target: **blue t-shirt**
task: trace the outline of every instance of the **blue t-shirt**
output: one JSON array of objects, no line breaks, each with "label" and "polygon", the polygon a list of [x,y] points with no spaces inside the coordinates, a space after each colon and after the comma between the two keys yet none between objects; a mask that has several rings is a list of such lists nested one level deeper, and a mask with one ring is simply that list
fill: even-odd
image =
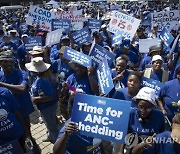
[{"label": "blue t-shirt", "polygon": [[159,94],[159,98],[164,98],[164,107],[168,115],[169,120],[172,121],[172,119],[176,113],[180,113],[180,109],[177,108],[172,106],[172,102],[176,102],[176,104],[179,100],[180,102],[180,81],[179,83],[178,79],[174,79],[174,80],[169,81],[165,83],[163,87],[161,89]]},{"label": "blue t-shirt", "polygon": [[67,81],[67,83],[74,87],[76,89],[82,89],[84,93],[91,95],[93,95],[93,93],[91,89],[88,77],[88,75],[84,75],[82,78],[78,78],[76,74],[74,73],[68,77],[66,81]]},{"label": "blue t-shirt", "polygon": [[[170,131],[166,131],[160,134],[156,135],[155,140],[155,144],[150,148],[148,148],[148,151],[144,151],[143,154],[179,154],[180,152],[180,146],[177,142],[176,144],[171,137],[171,133]],[[156,142],[156,141],[160,141],[158,142]]]},{"label": "blue t-shirt", "polygon": [[143,71],[146,67],[146,65],[151,64],[152,58],[149,56],[144,57],[141,61],[138,69],[139,71]]},{"label": "blue t-shirt", "polygon": [[18,48],[22,43],[22,40],[20,38],[16,37],[12,38],[11,37],[11,42],[15,43]]},{"label": "blue t-shirt", "polygon": [[13,94],[19,103],[21,108],[20,109],[21,113],[24,118],[27,118],[34,110],[30,96],[28,89],[29,86],[27,73],[24,71],[14,69],[10,75],[6,76],[5,76],[3,72],[0,71],[0,81],[3,82],[14,85],[20,85],[22,84],[27,86],[27,88],[25,92],[20,94]]},{"label": "blue t-shirt", "polygon": [[52,82],[52,81],[46,79],[40,78],[38,77],[33,83],[31,89],[32,96],[34,97],[46,95],[46,96],[53,97],[53,100],[52,100],[48,102],[41,102],[37,103],[37,108],[40,110],[44,109],[50,106],[55,104],[57,101],[56,95],[56,91],[54,86]]},{"label": "blue t-shirt", "polygon": [[51,49],[50,54],[50,60],[58,60],[59,58],[59,50],[61,49],[58,45],[54,45]]},{"label": "blue t-shirt", "polygon": [[24,134],[24,130],[22,126],[18,120],[17,119],[15,115],[15,114],[20,108],[20,107],[17,101],[13,96],[8,89],[1,87],[0,88],[0,146],[5,144],[14,140],[18,140]]},{"label": "blue t-shirt", "polygon": [[17,52],[17,57],[22,60],[22,61],[25,65],[26,61],[26,50],[24,44],[22,44],[18,47]]},{"label": "blue t-shirt", "polygon": [[139,121],[139,117],[138,112],[136,108],[133,108],[131,111],[130,115],[129,124],[129,129],[128,127],[129,132],[133,132],[138,134],[139,136],[143,135],[147,136],[151,136],[155,133],[157,134],[163,132],[165,129],[165,123],[164,116],[162,112],[156,109],[153,109],[150,114],[149,121],[147,122],[143,122]]},{"label": "blue t-shirt", "polygon": [[115,92],[115,93],[112,98],[117,99],[131,101],[132,103],[131,102],[131,107],[137,107],[137,105],[135,101],[131,99],[133,98],[128,94],[128,88],[127,87],[125,88],[121,88]]},{"label": "blue t-shirt", "polygon": [[156,80],[162,82],[162,77],[163,71],[161,70],[157,73],[153,71],[151,71],[150,78],[151,79]]},{"label": "blue t-shirt", "polygon": [[[66,150],[65,154],[100,154],[100,148],[99,146],[95,148],[90,152],[86,151],[93,146],[93,138],[91,137],[89,137],[81,135],[77,132],[78,133],[74,133],[70,135],[69,135],[66,146]],[[65,127],[63,127],[60,131],[58,135],[58,136],[57,140],[61,138],[61,137],[64,133],[65,131]],[[66,121],[66,123],[70,122],[70,119]]]},{"label": "blue t-shirt", "polygon": [[15,50],[16,52],[17,48],[16,44],[12,42],[8,43],[7,43],[4,42],[0,44],[0,48],[5,47],[3,46],[7,46],[9,50]]}]

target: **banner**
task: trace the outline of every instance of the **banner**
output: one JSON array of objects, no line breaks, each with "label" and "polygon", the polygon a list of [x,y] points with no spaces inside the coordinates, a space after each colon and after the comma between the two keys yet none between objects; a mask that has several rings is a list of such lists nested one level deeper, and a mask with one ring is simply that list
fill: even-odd
[{"label": "banner", "polygon": [[139,52],[142,53],[148,53],[149,51],[149,47],[155,45],[159,45],[160,43],[159,39],[157,38],[153,38],[155,39],[139,39]]},{"label": "banner", "polygon": [[169,47],[174,39],[174,38],[170,32],[165,28],[164,28],[162,32],[161,31],[159,38],[160,36],[160,39],[164,41],[164,45],[167,47]]},{"label": "banner", "polygon": [[174,28],[179,27],[179,23],[180,17],[179,10],[173,10],[171,11],[163,11],[152,13],[151,14],[151,19],[152,25],[157,24],[158,26],[158,31],[162,31],[164,27],[165,28],[166,28],[170,31]]},{"label": "banner", "polygon": [[42,40],[41,36],[35,36],[33,37],[28,37],[24,39],[24,43],[26,51],[31,51],[32,50],[34,46],[42,46]]},{"label": "banner", "polygon": [[92,59],[95,63],[97,65],[101,64],[104,59],[107,59],[109,66],[110,66],[115,58],[115,54],[112,53],[104,48],[97,44],[95,44],[91,51],[90,55]]},{"label": "banner", "polygon": [[70,31],[71,25],[71,21],[66,19],[52,19],[52,31],[59,29],[62,29],[62,32],[69,33]]},{"label": "banner", "polygon": [[91,29],[98,29],[99,30],[101,28],[102,22],[101,20],[93,19],[88,19],[88,28]]},{"label": "banner", "polygon": [[119,31],[123,34],[121,35],[127,39],[133,40],[132,39],[134,36],[139,25],[141,20],[137,19],[133,17],[122,13],[117,11],[114,11],[112,15],[111,19],[109,23],[108,31],[109,31],[115,34],[119,32]]},{"label": "banner", "polygon": [[101,93],[102,93],[106,95],[112,90],[114,86],[111,75],[109,66],[108,65],[107,61],[108,60],[104,59],[97,69],[97,73],[98,81]]},{"label": "banner", "polygon": [[17,140],[15,140],[11,142],[4,145],[1,145],[0,148],[0,154],[24,154]]},{"label": "banner", "polygon": [[49,46],[50,47],[55,44],[59,43],[62,35],[62,29],[57,29],[57,30],[47,33],[46,40],[46,46]]},{"label": "banner", "polygon": [[120,32],[115,34],[112,36],[112,46],[116,44],[116,45],[120,45],[122,42],[122,34]]},{"label": "banner", "polygon": [[71,20],[72,30],[79,30],[83,28],[83,25],[82,16],[83,18],[82,14],[82,10],[72,10],[72,9],[68,11],[57,12],[55,13],[56,19],[67,19]]},{"label": "banner", "polygon": [[68,47],[66,47],[64,52],[63,57],[64,58],[79,64],[85,67],[91,67],[92,60],[90,56],[89,58],[89,56],[84,54],[81,52],[79,52]]},{"label": "banner", "polygon": [[116,99],[112,99],[104,97],[101,97],[76,93],[74,100],[73,107],[72,116],[71,120],[77,123],[79,131],[80,134],[83,135],[114,142],[125,143],[125,137],[127,133],[130,111],[131,102],[129,101],[124,101]]},{"label": "banner", "polygon": [[157,95],[158,95],[160,91],[164,84],[158,81],[144,77],[142,79],[142,83],[143,87],[149,87],[155,90],[156,94]]},{"label": "banner", "polygon": [[26,19],[26,24],[29,25],[36,27],[37,24],[39,24],[40,28],[44,30],[45,31],[51,31],[51,23],[53,18],[55,18],[55,17],[54,13],[44,9],[40,8],[36,6],[32,6],[32,4],[29,9],[28,15]]},{"label": "banner", "polygon": [[82,29],[77,31],[72,34],[73,39],[76,44],[81,45],[87,42],[92,42],[92,39],[90,35],[88,27],[86,27]]}]

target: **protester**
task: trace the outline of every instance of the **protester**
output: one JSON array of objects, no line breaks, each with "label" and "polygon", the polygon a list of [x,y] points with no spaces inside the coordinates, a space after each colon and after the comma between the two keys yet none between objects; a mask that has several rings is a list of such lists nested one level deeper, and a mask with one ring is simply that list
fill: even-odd
[{"label": "protester", "polygon": [[32,94],[32,101],[37,107],[40,111],[42,118],[45,123],[48,130],[48,137],[43,141],[49,141],[53,143],[55,142],[58,132],[56,124],[56,113],[57,105],[56,90],[53,84],[53,83],[50,72],[50,64],[47,64],[43,62],[43,58],[41,57],[36,57],[35,59],[34,57],[30,63],[26,63],[25,65],[28,70],[32,72],[36,72],[37,74],[37,78],[33,83],[31,88]]}]

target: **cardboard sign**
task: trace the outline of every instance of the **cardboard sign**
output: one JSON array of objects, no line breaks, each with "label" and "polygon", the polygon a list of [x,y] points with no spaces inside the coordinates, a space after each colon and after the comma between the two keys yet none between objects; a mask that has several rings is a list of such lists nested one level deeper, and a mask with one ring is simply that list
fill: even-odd
[{"label": "cardboard sign", "polygon": [[142,53],[148,53],[149,51],[149,47],[153,45],[159,45],[160,43],[159,39],[157,38],[153,39],[139,39],[139,52]]},{"label": "cardboard sign", "polygon": [[161,31],[159,38],[160,36],[160,39],[164,41],[164,45],[167,47],[169,47],[174,39],[174,38],[171,33],[170,34],[166,28],[164,28],[162,32]]},{"label": "cardboard sign", "polygon": [[121,32],[123,37],[125,37],[127,39],[133,40],[131,39],[133,38],[140,23],[140,20],[128,15],[122,13],[117,11],[114,11],[112,15],[111,19],[109,23],[108,31],[109,31],[115,34],[119,32]]},{"label": "cardboard sign", "polygon": [[166,28],[170,31],[174,28],[179,26],[180,15],[179,14],[179,10],[173,10],[169,11],[164,11],[156,12],[151,14],[151,19],[152,25],[157,24],[158,26],[158,30],[161,31],[165,28]]},{"label": "cardboard sign", "polygon": [[104,59],[106,58],[108,62],[109,66],[110,66],[115,58],[115,54],[112,53],[104,48],[97,44],[95,44],[91,51],[90,55],[92,59],[95,63],[97,65],[101,64]]},{"label": "cardboard sign", "polygon": [[88,27],[86,27],[82,29],[73,33],[72,35],[73,39],[76,44],[81,45],[87,42],[91,42],[92,40],[92,39],[89,32]]},{"label": "cardboard sign", "polygon": [[97,73],[98,81],[101,93],[102,93],[106,95],[112,90],[114,86],[111,75],[109,66],[108,65],[107,61],[108,60],[104,59],[97,69]]},{"label": "cardboard sign", "polygon": [[56,19],[67,19],[71,20],[72,31],[73,30],[79,30],[83,28],[82,14],[82,10],[74,10],[72,9],[68,11],[57,12],[55,13]]},{"label": "cardboard sign", "polygon": [[62,35],[62,29],[58,29],[54,31],[48,33],[46,37],[46,46],[50,46],[49,47],[60,42],[60,39]]},{"label": "cardboard sign", "polygon": [[4,145],[0,146],[0,154],[24,154],[17,140],[15,140],[11,142]]},{"label": "cardboard sign", "polygon": [[88,28],[91,29],[100,29],[102,24],[102,21],[101,20],[93,19],[88,19]]},{"label": "cardboard sign", "polygon": [[63,32],[67,33],[70,32],[71,25],[71,21],[66,19],[52,19],[52,31],[59,29],[62,29],[62,33]]},{"label": "cardboard sign", "polygon": [[89,56],[84,54],[81,52],[79,52],[68,47],[66,47],[63,55],[64,58],[72,61],[81,65],[85,67],[91,67],[92,60],[90,56],[89,58]]},{"label": "cardboard sign", "polygon": [[77,123],[79,131],[80,134],[83,135],[114,142],[125,143],[125,137],[127,133],[129,119],[131,102],[114,99],[107,98],[105,97],[101,97],[76,93],[74,100],[73,106],[72,117],[72,121]]},{"label": "cardboard sign", "polygon": [[35,36],[33,37],[28,37],[24,39],[24,43],[26,51],[31,51],[32,50],[34,46],[42,46],[42,38],[39,36]]},{"label": "cardboard sign", "polygon": [[33,25],[35,27],[38,23],[40,27],[40,28],[44,30],[45,31],[51,31],[51,23],[53,18],[55,18],[54,13],[44,9],[40,8],[36,6],[32,6],[31,4],[28,15],[26,19],[26,24],[29,25]]},{"label": "cardboard sign", "polygon": [[122,42],[122,34],[120,33],[116,33],[118,34],[114,34],[112,38],[112,46],[116,44],[116,45],[120,45]]},{"label": "cardboard sign", "polygon": [[158,81],[144,77],[143,76],[142,83],[143,87],[149,87],[155,90],[156,94],[157,95],[158,95],[160,91],[164,84]]}]

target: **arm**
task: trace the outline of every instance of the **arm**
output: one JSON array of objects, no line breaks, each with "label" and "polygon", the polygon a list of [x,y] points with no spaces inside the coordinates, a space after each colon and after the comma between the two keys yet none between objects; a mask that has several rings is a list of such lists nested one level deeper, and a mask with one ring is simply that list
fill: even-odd
[{"label": "arm", "polygon": [[48,102],[54,99],[53,98],[53,97],[48,96],[44,95],[42,96],[32,97],[32,102],[36,104],[39,103],[44,102]]},{"label": "arm", "polygon": [[118,154],[124,154],[124,144],[120,144]]},{"label": "arm", "polygon": [[13,91],[11,92],[17,94],[24,93],[26,90],[27,86],[24,84],[18,85],[14,85],[2,82],[0,82],[0,86],[3,87],[4,87],[10,90],[11,91]]},{"label": "arm", "polygon": [[74,133],[78,131],[78,129],[75,123],[73,122],[69,122],[65,127],[65,131],[57,142],[54,144],[53,151],[54,154],[64,154],[66,150],[66,146],[68,138],[71,133]]},{"label": "arm", "polygon": [[159,98],[157,102],[157,104],[162,112],[163,112],[164,115],[167,115],[167,113],[165,109],[164,108],[163,103],[163,99],[161,98]]},{"label": "arm", "polygon": [[96,95],[99,95],[99,88],[97,83],[94,78],[92,74],[93,70],[92,66],[91,68],[88,68],[88,77],[90,84],[92,92]]}]

